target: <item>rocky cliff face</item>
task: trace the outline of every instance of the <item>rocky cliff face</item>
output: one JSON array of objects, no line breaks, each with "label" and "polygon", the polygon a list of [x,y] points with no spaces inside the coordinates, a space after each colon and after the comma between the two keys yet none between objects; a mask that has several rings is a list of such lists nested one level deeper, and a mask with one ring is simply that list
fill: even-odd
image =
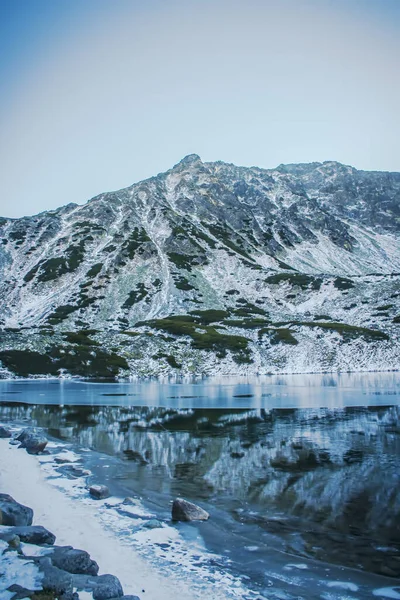
[{"label": "rocky cliff face", "polygon": [[0,314],[0,357],[4,373],[57,375],[60,371],[95,376],[114,376],[123,371],[132,375],[289,372],[399,368],[400,360],[400,241],[400,173],[365,172],[333,162],[280,166],[273,170],[238,167],[220,162],[204,164],[197,155],[189,155],[169,171],[119,191],[98,196],[82,206],[72,205],[18,220],[2,219],[0,225],[0,269],[1,273]]}]

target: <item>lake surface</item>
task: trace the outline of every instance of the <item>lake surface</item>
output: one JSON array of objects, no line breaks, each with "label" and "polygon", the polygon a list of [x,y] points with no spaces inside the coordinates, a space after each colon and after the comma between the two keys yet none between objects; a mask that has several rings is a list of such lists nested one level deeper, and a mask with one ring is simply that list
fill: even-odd
[{"label": "lake surface", "polygon": [[377,373],[310,375],[305,374],[280,376],[276,375],[247,378],[243,377],[231,377],[209,378],[197,381],[142,381],[127,383],[98,383],[68,380],[0,380],[0,402],[12,400],[32,404],[131,406],[156,406],[172,408],[311,408],[398,404],[400,396],[400,374],[396,372]]},{"label": "lake surface", "polygon": [[[216,557],[214,568],[232,572],[261,598],[312,598],[335,599],[388,597],[400,599],[400,532],[400,377],[398,373],[274,376],[251,379],[229,378],[191,382],[148,382],[105,384],[61,380],[0,382],[0,422],[15,424],[32,424],[45,428],[53,441],[75,451],[81,466],[90,472],[89,482],[106,483],[116,498],[136,497],[164,523],[169,523],[171,499],[179,495],[200,504],[212,514],[208,523],[175,525],[187,545],[199,534],[205,551]],[[67,465],[56,465],[52,477],[77,478]],[[164,561],[172,560],[166,546]]]}]

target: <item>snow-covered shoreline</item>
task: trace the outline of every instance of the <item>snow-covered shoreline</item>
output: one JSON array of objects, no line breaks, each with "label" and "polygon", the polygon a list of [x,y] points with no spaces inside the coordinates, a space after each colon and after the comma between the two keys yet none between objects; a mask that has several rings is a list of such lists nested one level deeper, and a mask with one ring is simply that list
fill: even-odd
[{"label": "snow-covered shoreline", "polygon": [[100,567],[100,574],[110,573],[118,577],[122,584],[125,594],[145,595],[146,600],[159,600],[161,589],[163,600],[175,599],[177,595],[188,600],[200,598],[199,594],[190,589],[190,585],[175,578],[172,573],[168,578],[160,574],[153,566],[142,559],[134,549],[123,544],[102,526],[96,518],[92,506],[72,499],[53,486],[49,484],[36,457],[19,450],[14,446],[10,446],[7,439],[0,439],[0,451],[2,467],[0,471],[0,490],[11,495],[17,502],[30,506],[34,512],[34,524],[40,524],[56,534],[57,545],[68,545],[87,551]]},{"label": "snow-covered shoreline", "polygon": [[[229,380],[233,377],[236,378],[268,378],[272,376],[277,376],[288,377],[296,375],[334,375],[356,375],[378,373],[395,373],[400,372],[400,367],[395,367],[391,368],[386,368],[347,370],[333,370],[288,371],[264,372],[249,372],[202,374],[181,375],[173,374],[164,374],[144,376],[138,375],[132,375],[128,377],[117,377],[114,379],[104,379],[104,383],[143,383],[155,381],[159,383],[176,381],[185,383],[211,381],[217,378]],[[92,383],[99,383],[99,378],[82,377],[62,374],[64,375],[57,377],[53,375],[34,375],[27,377],[12,375],[2,376],[0,372],[0,382],[27,381],[64,381],[68,381]]]}]

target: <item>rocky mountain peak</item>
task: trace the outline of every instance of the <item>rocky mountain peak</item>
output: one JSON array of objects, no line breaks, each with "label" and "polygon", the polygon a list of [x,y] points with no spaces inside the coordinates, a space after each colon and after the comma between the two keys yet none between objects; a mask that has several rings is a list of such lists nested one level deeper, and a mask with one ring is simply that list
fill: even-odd
[{"label": "rocky mountain peak", "polygon": [[189,154],[180,160],[174,168],[178,167],[182,167],[186,168],[196,164],[203,164],[199,155],[195,154]]}]

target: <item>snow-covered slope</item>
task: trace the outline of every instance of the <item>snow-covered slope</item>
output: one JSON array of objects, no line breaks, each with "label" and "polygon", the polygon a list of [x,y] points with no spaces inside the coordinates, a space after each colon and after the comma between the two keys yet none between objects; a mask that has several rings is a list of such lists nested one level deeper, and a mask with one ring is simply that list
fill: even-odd
[{"label": "snow-covered slope", "polygon": [[400,311],[400,173],[365,172],[334,162],[279,166],[273,170],[238,167],[220,162],[204,164],[197,155],[189,155],[169,171],[120,191],[100,195],[82,206],[72,204],[36,216],[0,222],[0,328],[0,356],[5,374],[58,373],[61,368],[76,375],[113,376],[124,369],[132,375],[277,372],[388,369],[400,367],[399,315]]}]

